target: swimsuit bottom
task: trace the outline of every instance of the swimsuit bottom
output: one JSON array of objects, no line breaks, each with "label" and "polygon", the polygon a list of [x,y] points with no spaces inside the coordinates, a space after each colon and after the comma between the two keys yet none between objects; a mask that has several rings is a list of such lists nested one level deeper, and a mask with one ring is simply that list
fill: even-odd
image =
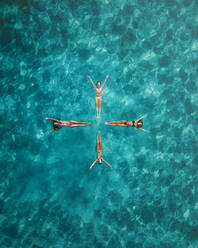
[{"label": "swimsuit bottom", "polygon": [[[61,121],[58,122],[60,123],[59,127],[63,127],[63,122]],[[72,125],[72,122],[71,121],[67,121],[69,122],[69,127],[73,126]]]},{"label": "swimsuit bottom", "polygon": [[69,121],[69,127],[73,126],[72,125],[71,121]]},{"label": "swimsuit bottom", "polygon": [[96,99],[101,99],[101,96],[96,96]]}]

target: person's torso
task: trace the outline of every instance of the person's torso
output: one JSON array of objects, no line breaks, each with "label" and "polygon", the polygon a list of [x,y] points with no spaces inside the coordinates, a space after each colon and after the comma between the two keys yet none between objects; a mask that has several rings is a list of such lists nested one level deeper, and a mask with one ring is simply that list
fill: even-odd
[{"label": "person's torso", "polygon": [[101,90],[102,92],[101,86],[100,88],[96,88],[96,96],[101,96]]},{"label": "person's torso", "polygon": [[99,150],[97,153],[97,158],[100,159],[102,158],[102,150]]}]

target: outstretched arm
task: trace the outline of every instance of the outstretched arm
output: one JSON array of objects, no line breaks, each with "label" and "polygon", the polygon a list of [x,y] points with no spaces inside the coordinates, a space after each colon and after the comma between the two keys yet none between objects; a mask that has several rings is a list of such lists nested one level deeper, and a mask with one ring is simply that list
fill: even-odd
[{"label": "outstretched arm", "polygon": [[145,115],[141,117],[137,120],[136,119],[137,122],[142,119],[146,117],[148,115]]},{"label": "outstretched arm", "polygon": [[102,162],[103,161],[111,168],[113,167],[106,161],[102,158]]},{"label": "outstretched arm", "polygon": [[150,131],[148,131],[142,128],[137,128],[140,129],[145,132],[150,133]]},{"label": "outstretched arm", "polygon": [[56,129],[52,129],[52,130],[46,132],[49,133],[55,130]]},{"label": "outstretched arm", "polygon": [[96,159],[93,164],[89,167],[89,169],[90,171],[93,166],[94,166],[98,159]]},{"label": "outstretched arm", "polygon": [[57,122],[61,121],[56,119],[50,118],[45,118],[43,119],[47,119],[55,121],[59,121]]},{"label": "outstretched arm", "polygon": [[109,75],[109,73],[106,77],[104,82],[102,86],[100,87],[103,88],[105,84],[107,79],[108,79]]},{"label": "outstretched arm", "polygon": [[90,80],[93,86],[96,88],[96,87],[92,80],[90,76],[87,75],[87,76]]}]

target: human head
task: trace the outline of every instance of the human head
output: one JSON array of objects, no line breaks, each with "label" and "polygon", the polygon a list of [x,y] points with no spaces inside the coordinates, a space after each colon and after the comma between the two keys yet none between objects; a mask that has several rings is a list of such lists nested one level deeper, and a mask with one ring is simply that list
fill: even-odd
[{"label": "human head", "polygon": [[101,82],[99,81],[97,81],[96,86],[99,88],[101,86]]},{"label": "human head", "polygon": [[56,130],[60,129],[59,123],[57,121],[53,121],[53,126],[55,131]]},{"label": "human head", "polygon": [[142,120],[138,121],[137,126],[137,128],[141,128],[143,125],[142,121],[140,121]]},{"label": "human head", "polygon": [[102,159],[98,159],[98,163],[101,164],[102,163]]}]

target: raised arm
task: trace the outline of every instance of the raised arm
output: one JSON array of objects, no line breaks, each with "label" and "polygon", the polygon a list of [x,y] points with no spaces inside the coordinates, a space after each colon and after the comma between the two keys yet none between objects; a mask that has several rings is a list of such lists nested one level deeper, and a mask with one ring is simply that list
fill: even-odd
[{"label": "raised arm", "polygon": [[88,79],[91,81],[92,85],[96,88],[96,86],[93,82],[90,76],[87,75]]},{"label": "raised arm", "polygon": [[104,82],[102,86],[100,87],[103,88],[105,84],[107,79],[108,79],[109,75],[109,73],[106,77]]},{"label": "raised arm", "polygon": [[93,166],[94,166],[98,159],[97,158],[89,168],[90,171]]},{"label": "raised arm", "polygon": [[56,129],[52,129],[52,130],[46,132],[49,133],[55,130]]},{"label": "raised arm", "polygon": [[61,121],[56,119],[50,118],[45,118],[43,119],[48,119],[54,121],[59,121],[57,122]]},{"label": "raised arm", "polygon": [[113,167],[106,161],[102,158],[102,162],[103,161],[111,168]]},{"label": "raised arm", "polygon": [[149,133],[151,132],[142,128],[137,128],[140,129],[145,132]]},{"label": "raised arm", "polygon": [[142,119],[146,117],[148,115],[145,115],[141,117],[137,120],[136,119],[137,122]]}]

